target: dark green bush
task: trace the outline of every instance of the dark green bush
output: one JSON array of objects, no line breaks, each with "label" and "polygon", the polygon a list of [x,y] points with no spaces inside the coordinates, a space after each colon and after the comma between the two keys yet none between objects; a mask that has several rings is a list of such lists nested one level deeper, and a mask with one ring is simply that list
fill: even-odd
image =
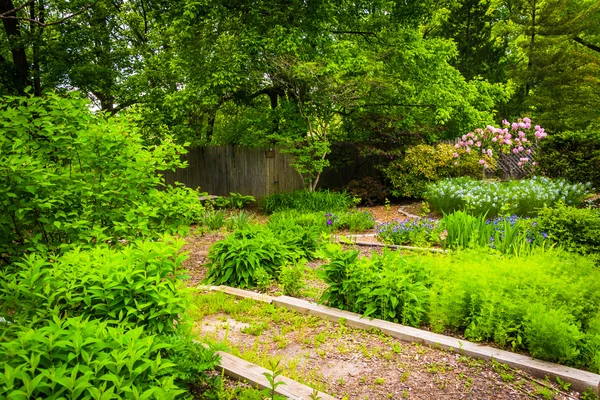
[{"label": "dark green bush", "polygon": [[569,250],[583,254],[598,255],[600,252],[600,211],[593,209],[580,209],[562,204],[558,204],[555,208],[544,208],[539,212],[537,220],[537,230],[548,235],[548,238],[553,242]]},{"label": "dark green bush", "polygon": [[369,176],[361,179],[350,181],[346,188],[347,192],[354,197],[362,199],[361,200],[360,204],[370,206],[384,204],[386,200],[390,195],[389,189],[387,187],[381,180]]},{"label": "dark green bush", "polygon": [[26,252],[44,252],[72,246],[89,246],[109,240],[115,242],[124,237],[130,240],[142,236],[156,237],[157,232],[176,231],[198,218],[200,209],[197,193],[188,189],[176,188],[161,192],[156,189],[164,182],[157,172],[184,166],[180,159],[185,150],[166,136],[160,146],[146,147],[136,129],[125,117],[108,117],[102,113],[91,113],[87,101],[72,93],[67,99],[54,94],[41,97],[4,97],[0,99],[0,172],[0,238],[0,255],[6,263]]},{"label": "dark green bush", "polygon": [[210,249],[208,256],[210,264],[207,276],[208,281],[217,285],[226,284],[244,288],[256,286],[255,272],[260,268],[264,269],[270,276],[277,276],[281,267],[286,263],[293,262],[298,255],[295,251],[278,239],[272,231],[259,226],[252,226],[245,229],[235,231],[224,239],[215,243]]},{"label": "dark green bush", "polygon": [[541,143],[541,147],[536,156],[541,172],[545,175],[551,177],[559,177],[564,178],[574,183],[579,182],[591,182],[595,188],[600,188],[600,130],[596,130],[591,128],[583,131],[568,131],[556,133],[547,136]]},{"label": "dark green bush", "polygon": [[52,263],[37,255],[30,255],[0,273],[0,316],[13,323],[34,326],[44,323],[55,315],[81,316],[106,321],[112,324],[125,324],[132,328],[141,327],[148,333],[170,333],[175,331],[186,311],[186,305],[180,290],[181,263],[185,256],[179,252],[183,242],[178,241],[173,243],[159,242],[139,242],[116,251],[106,247],[99,247],[87,251],[75,250],[65,253]]},{"label": "dark green bush", "polygon": [[142,327],[131,329],[120,325],[111,327],[105,322],[77,317],[61,318],[54,316],[46,325],[34,329],[13,324],[0,342],[0,397],[13,399],[44,398],[54,399],[63,398],[78,399],[127,398],[175,399],[188,391],[187,383],[202,384],[206,376],[201,371],[214,368],[219,359],[214,352],[192,343],[159,338],[153,335],[146,335]]},{"label": "dark green bush", "polygon": [[271,214],[277,211],[294,210],[305,212],[331,212],[347,210],[355,205],[357,201],[352,196],[345,192],[334,192],[326,190],[309,192],[305,190],[301,190],[287,193],[278,193],[267,196],[261,203],[266,213]]}]

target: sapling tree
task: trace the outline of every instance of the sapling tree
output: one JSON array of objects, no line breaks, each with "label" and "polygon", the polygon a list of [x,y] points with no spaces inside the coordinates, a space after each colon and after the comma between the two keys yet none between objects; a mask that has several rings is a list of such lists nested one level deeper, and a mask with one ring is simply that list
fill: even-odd
[{"label": "sapling tree", "polygon": [[360,105],[370,86],[368,70],[374,67],[366,59],[352,54],[351,50],[340,45],[332,51],[326,59],[306,62],[294,57],[281,57],[274,61],[275,71],[271,76],[274,82],[286,92],[287,100],[281,108],[282,129],[276,133],[274,139],[287,152],[294,156],[293,166],[300,175],[306,188],[310,191],[316,190],[322,172],[329,164],[327,157],[331,150],[331,142],[335,139],[340,140],[343,134],[341,129],[342,117]]}]

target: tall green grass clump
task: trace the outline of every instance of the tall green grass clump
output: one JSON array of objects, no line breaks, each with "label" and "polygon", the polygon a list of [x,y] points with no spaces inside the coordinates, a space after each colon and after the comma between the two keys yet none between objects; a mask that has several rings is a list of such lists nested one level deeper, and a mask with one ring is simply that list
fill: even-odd
[{"label": "tall green grass clump", "polygon": [[382,255],[374,255],[370,258],[359,258],[356,251],[329,250],[330,263],[324,266],[321,275],[329,286],[320,301],[330,305],[371,316],[415,326],[427,326],[437,332],[453,332],[474,341],[494,342],[498,346],[514,350],[525,350],[535,357],[600,373],[600,272],[595,266],[593,260],[558,249],[535,248],[522,256],[501,256],[495,251],[466,250],[450,255],[430,255],[424,254],[405,256],[396,252],[385,251]]},{"label": "tall green grass clump", "polygon": [[561,201],[567,205],[580,205],[591,188],[591,184],[572,184],[563,179],[551,179],[543,177],[532,177],[534,178],[517,181],[497,182],[483,182],[468,178],[447,179],[429,185],[424,196],[434,209],[447,213],[460,210],[467,210],[472,214],[484,214],[490,217],[504,215],[535,216],[540,208],[553,206]]},{"label": "tall green grass clump", "polygon": [[357,200],[346,192],[334,192],[327,190],[322,190],[310,192],[305,190],[300,190],[292,192],[272,194],[263,199],[262,205],[266,213],[271,214],[278,211],[291,210],[295,210],[305,212],[331,212],[347,210],[357,204]]}]

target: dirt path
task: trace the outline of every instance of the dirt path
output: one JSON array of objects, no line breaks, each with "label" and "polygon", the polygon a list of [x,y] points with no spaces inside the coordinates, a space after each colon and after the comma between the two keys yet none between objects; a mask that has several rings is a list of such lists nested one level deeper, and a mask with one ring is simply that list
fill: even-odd
[{"label": "dirt path", "polygon": [[533,399],[578,399],[577,393],[559,393],[558,385],[535,380],[528,375],[494,362],[484,362],[439,349],[403,342],[380,333],[357,330],[338,323],[331,323],[315,317],[304,316],[289,310],[275,308],[269,304],[235,300],[222,293],[198,294],[197,301],[200,312],[196,319],[197,334],[207,341],[228,347],[231,353],[269,369],[269,360],[281,360],[280,366],[284,371],[284,375],[341,399]]}]

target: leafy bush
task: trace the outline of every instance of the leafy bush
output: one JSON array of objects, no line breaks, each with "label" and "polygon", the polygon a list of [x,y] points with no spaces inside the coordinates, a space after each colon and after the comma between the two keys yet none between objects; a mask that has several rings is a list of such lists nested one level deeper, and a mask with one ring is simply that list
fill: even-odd
[{"label": "leafy bush", "polygon": [[112,324],[125,324],[131,327],[143,327],[147,333],[173,333],[186,309],[184,298],[179,294],[180,278],[182,271],[181,263],[186,256],[179,252],[182,241],[169,242],[139,242],[117,251],[104,247],[98,247],[88,251],[74,250],[64,254],[53,263],[37,255],[30,255],[0,273],[0,316],[18,325],[34,325],[48,320],[54,315],[80,316],[106,321]]},{"label": "leafy bush", "polygon": [[102,113],[93,114],[89,109],[87,101],[79,98],[77,94],[70,94],[68,98],[62,98],[53,93],[43,97],[4,97],[0,99],[0,170],[5,171],[0,177],[0,254],[6,260],[19,256],[24,252],[57,250],[62,247],[88,246],[108,240],[129,239],[142,236],[153,237],[160,231],[175,231],[198,216],[198,198],[195,192],[179,188],[174,188],[162,193],[156,189],[164,183],[157,172],[185,166],[179,159],[184,150],[167,136],[160,146],[146,147],[134,126],[123,117],[108,117]]},{"label": "leafy bush", "polygon": [[[482,177],[482,167],[479,163],[479,154],[471,153],[464,153],[464,150],[456,150],[451,144],[439,144],[434,146],[423,144],[409,148],[406,152],[405,157],[392,161],[383,171],[385,175],[393,184],[392,194],[397,197],[408,197],[421,198],[427,190],[427,185],[444,178],[460,176]],[[458,151],[463,154],[458,163],[453,154]],[[493,158],[485,156],[489,165],[494,166]]]},{"label": "leafy bush", "polygon": [[328,226],[335,230],[347,230],[351,232],[363,232],[375,227],[375,221],[371,212],[367,211],[347,211],[349,212],[329,213],[325,214],[326,222]]},{"label": "leafy bush", "polygon": [[439,242],[439,232],[436,221],[428,218],[419,218],[412,220],[395,221],[383,223],[377,226],[376,231],[378,237],[381,241],[395,245],[410,245],[426,247]]},{"label": "leafy bush", "polygon": [[189,383],[199,383],[206,378],[202,371],[214,368],[219,359],[215,353],[191,341],[161,340],[159,336],[145,335],[142,327],[131,329],[118,325],[111,328],[104,322],[77,317],[62,319],[56,316],[45,325],[34,329],[23,326],[13,325],[0,343],[0,393],[2,398],[127,398],[132,397],[174,399],[187,392]]},{"label": "leafy bush", "polygon": [[270,228],[280,242],[287,246],[291,253],[296,254],[295,258],[313,259],[318,247],[320,238],[317,230],[313,229],[305,229],[296,225],[292,226],[275,228]]},{"label": "leafy bush", "polygon": [[329,248],[326,256],[331,260],[319,273],[329,286],[320,300],[332,306],[414,326],[427,325],[437,332],[455,332],[473,341],[494,341],[498,346],[526,350],[537,357],[599,372],[600,348],[600,272],[590,259],[558,249],[537,248],[524,255],[499,257],[498,253],[467,250],[449,255],[424,254],[405,256],[397,252],[386,251],[381,255],[374,254],[371,258],[358,258],[358,251],[342,251],[338,248]]},{"label": "leafy bush", "polygon": [[409,263],[397,253],[385,249],[381,256],[374,252],[371,258],[358,258],[358,251],[345,252],[337,250],[329,253],[331,259],[330,263],[324,266],[320,275],[329,286],[321,298],[321,302],[326,302],[330,305],[356,312],[375,318],[379,318],[414,326],[419,326],[426,314],[429,294],[429,279],[425,270],[416,263]]},{"label": "leafy bush", "polygon": [[355,205],[357,201],[345,192],[332,192],[327,190],[310,192],[305,190],[293,191],[295,192],[273,194],[266,197],[263,201],[263,207],[266,213],[271,214],[277,211],[294,210],[305,212],[315,212],[319,211],[326,212],[342,211],[350,208]]},{"label": "leafy bush", "polygon": [[522,216],[535,215],[540,208],[553,206],[561,201],[568,205],[580,205],[590,188],[590,184],[571,184],[562,179],[550,179],[543,177],[532,177],[534,178],[519,181],[497,182],[482,182],[466,178],[448,179],[429,185],[424,196],[434,209],[447,213],[460,210],[467,210],[473,214],[484,214],[489,217],[516,214]]},{"label": "leafy bush", "polygon": [[353,180],[348,183],[346,190],[352,196],[361,199],[361,205],[371,206],[380,204],[384,204],[385,200],[390,194],[386,185],[376,178],[368,176],[358,180]]},{"label": "leafy bush", "polygon": [[600,131],[591,129],[583,131],[568,131],[556,133],[548,136],[542,144],[536,160],[538,160],[541,173],[547,176],[555,178],[563,178],[573,182],[591,182],[593,187],[600,188]]},{"label": "leafy bush", "polygon": [[600,254],[600,211],[592,209],[580,209],[559,203],[555,208],[544,208],[539,211],[537,222],[537,230],[547,234],[549,239],[568,250],[584,254]]},{"label": "leafy bush", "polygon": [[210,264],[207,276],[208,281],[218,285],[227,284],[239,287],[254,287],[257,283],[255,279],[257,269],[262,268],[271,276],[277,276],[282,265],[293,262],[297,256],[296,252],[279,240],[272,231],[261,227],[250,227],[246,229],[235,231],[224,239],[215,243],[209,250],[208,259]]}]

